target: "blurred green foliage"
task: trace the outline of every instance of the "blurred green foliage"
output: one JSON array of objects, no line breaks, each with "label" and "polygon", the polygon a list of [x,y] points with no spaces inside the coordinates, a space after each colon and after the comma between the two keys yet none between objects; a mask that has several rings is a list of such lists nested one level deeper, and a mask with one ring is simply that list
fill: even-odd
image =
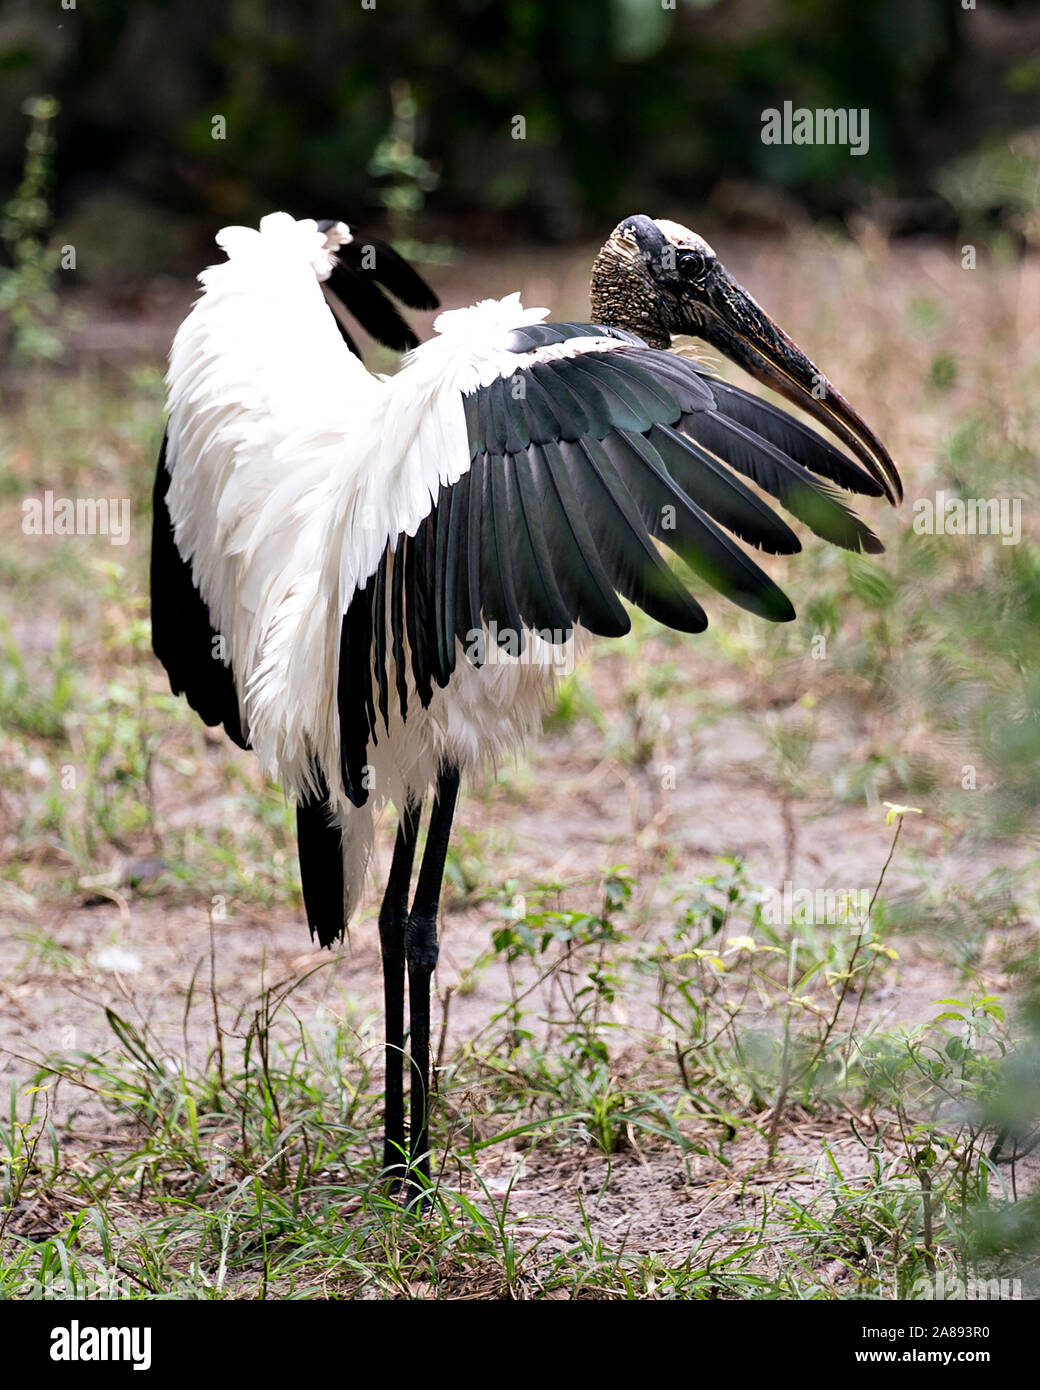
[{"label": "blurred green foliage", "polygon": [[[0,0],[0,188],[20,176],[20,103],[43,90],[60,100],[59,214],[101,202],[109,225],[143,207],[198,224],[251,218],[277,204],[303,214],[360,216],[436,189],[436,212],[474,217],[471,229],[570,236],[637,207],[686,206],[724,185],[739,208],[743,184],[753,181],[793,193],[818,212],[838,212],[867,201],[873,189],[894,196],[934,188],[933,173],[981,143],[1028,124],[1035,97],[1033,71],[1003,19],[999,32],[949,0],[879,0],[866,7],[831,0],[769,0],[761,5],[713,0],[447,0],[435,7],[413,0],[330,5],[321,0],[232,0],[224,7],[173,5],[167,0],[103,0],[52,13],[27,0]],[[762,110],[787,100],[812,107],[869,107],[870,152],[853,160],[842,145],[768,146],[761,143]],[[416,107],[408,170],[395,155],[393,93],[404,82]],[[936,194],[927,216],[942,218],[943,201]]]},{"label": "blurred green foliage", "polygon": [[7,253],[10,265],[0,265],[0,323],[7,331],[0,334],[0,344],[9,338],[15,361],[48,360],[61,356],[62,342],[52,325],[58,306],[52,282],[59,258],[45,240],[51,218],[48,196],[53,152],[52,124],[58,113],[58,105],[51,96],[28,99],[23,110],[29,122],[22,178],[12,197],[0,209],[0,243]]}]

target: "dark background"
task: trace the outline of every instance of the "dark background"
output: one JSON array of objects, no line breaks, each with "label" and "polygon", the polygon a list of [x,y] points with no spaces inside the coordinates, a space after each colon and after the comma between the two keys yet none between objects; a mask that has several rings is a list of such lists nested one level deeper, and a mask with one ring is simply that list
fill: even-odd
[{"label": "dark background", "polygon": [[[51,197],[64,239],[97,246],[87,278],[195,266],[216,225],[254,219],[275,205],[305,215],[389,221],[400,236],[421,212],[423,236],[545,240],[597,234],[632,209],[707,209],[718,221],[772,225],[806,212],[817,219],[867,210],[894,233],[945,232],[972,218],[1022,234],[1022,205],[1035,201],[1036,162],[1007,151],[1016,133],[1040,120],[1040,12],[1035,4],[994,4],[966,11],[959,0],[731,0],[676,0],[673,11],[652,0],[381,0],[369,11],[357,0],[238,0],[208,5],[159,0],[34,0],[5,0],[0,5],[0,200],[16,186],[24,155],[26,100],[45,92],[59,99]],[[761,112],[787,99],[796,105],[870,108],[870,153],[854,160],[842,146],[763,146]],[[511,139],[511,121],[526,119],[526,140]],[[226,139],[211,137],[216,115],[226,119]]]}]

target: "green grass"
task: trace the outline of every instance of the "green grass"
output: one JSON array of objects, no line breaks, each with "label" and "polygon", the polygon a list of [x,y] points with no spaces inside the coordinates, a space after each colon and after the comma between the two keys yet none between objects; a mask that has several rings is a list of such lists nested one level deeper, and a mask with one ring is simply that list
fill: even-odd
[{"label": "green grass", "polygon": [[[97,1051],[48,1058],[32,1087],[13,1088],[0,1136],[0,1286],[8,1297],[413,1297],[776,1298],[888,1297],[941,1268],[962,1276],[978,1267],[977,1229],[1014,1211],[1013,1197],[991,1156],[996,1136],[1007,1131],[1006,1068],[1028,1043],[1008,1030],[996,998],[948,1000],[929,1026],[890,1033],[858,1029],[837,971],[829,984],[832,1013],[815,1036],[771,1028],[819,965],[807,955],[793,993],[789,964],[802,950],[743,945],[763,933],[758,909],[747,896],[727,897],[727,927],[717,916],[718,881],[704,883],[706,911],[692,916],[712,940],[736,931],[678,974],[676,953],[659,960],[658,1011],[672,1029],[625,1029],[603,1015],[602,1002],[652,969],[648,954],[625,928],[625,894],[610,875],[604,881],[604,915],[535,909],[496,937],[496,950],[514,954],[516,995],[485,1033],[442,1061],[432,1143],[441,1171],[427,1216],[419,1217],[384,1192],[378,1174],[379,1084],[362,1032],[349,1020],[308,1030],[293,1006],[304,979],[269,987],[234,1018],[197,983],[184,1004],[222,1019],[201,1062],[163,1048],[147,1026],[108,1009],[109,1042]],[[607,1239],[594,1228],[615,1165],[634,1155],[659,1161],[671,1154],[692,1193],[691,1155],[711,1159],[732,1195],[732,1214],[690,1238],[682,1252]],[[607,1162],[597,1188],[551,1211],[524,1213],[523,1164],[550,1171],[597,1154]],[[812,1115],[828,1135],[819,1154],[770,1159],[769,1139],[795,1115]],[[88,1135],[64,1141],[50,1118],[58,1090],[75,1092],[101,1110]],[[524,1007],[524,987],[551,971],[563,980],[547,1039]],[[54,1228],[43,1237],[20,1234],[17,1221],[44,1198]],[[1015,1247],[1006,1235],[983,1251],[982,1269],[1003,1273]],[[775,1179],[822,1167],[822,1179],[805,1199]],[[852,1165],[833,1149],[847,1115],[859,1152]],[[677,913],[676,936],[690,932],[690,909]],[[492,1181],[489,1157],[514,1177]],[[749,993],[770,1006],[752,1019]]]}]

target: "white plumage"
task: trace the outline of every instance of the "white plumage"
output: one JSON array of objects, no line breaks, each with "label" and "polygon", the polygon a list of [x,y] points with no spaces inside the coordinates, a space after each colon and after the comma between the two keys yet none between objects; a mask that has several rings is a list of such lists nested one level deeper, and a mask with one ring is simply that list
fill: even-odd
[{"label": "white plumage", "polygon": [[372,576],[385,550],[401,533],[414,535],[440,485],[454,483],[471,462],[461,395],[515,371],[523,359],[503,345],[510,331],[545,319],[548,309],[524,310],[518,294],[438,315],[435,338],[410,352],[395,376],[373,376],[342,341],[321,292],[335,245],[316,225],[278,212],[262,219],[259,230],[227,227],[216,239],[229,258],[199,275],[204,291],[176,334],[169,364],[168,503],[177,541],[225,644],[250,742],[266,772],[296,797],[316,792],[315,757],[325,770],[334,814],[344,829],[348,915],[360,901],[375,816],[388,800],[402,807],[409,794],[421,800],[445,760],[467,773],[512,751],[536,724],[562,654],[538,638],[522,660],[504,652],[480,668],[460,660],[448,688],[435,690],[428,709],[413,698],[407,722],[392,716],[389,735],[370,750],[369,799],[362,808],[352,805],[342,784],[336,694],[341,619],[356,588]]}]

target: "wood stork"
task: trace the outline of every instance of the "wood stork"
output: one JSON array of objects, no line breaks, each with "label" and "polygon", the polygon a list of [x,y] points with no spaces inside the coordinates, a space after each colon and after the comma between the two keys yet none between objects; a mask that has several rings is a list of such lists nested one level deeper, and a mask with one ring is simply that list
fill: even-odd
[{"label": "wood stork", "polygon": [[[382,289],[417,308],[437,304],[427,286],[388,246],[362,241],[348,226],[270,215],[256,229],[227,228],[217,236],[227,260],[201,273],[203,292],[174,338],[168,374],[168,427],[156,477],[152,583],[153,644],[172,684],[209,725],[219,724],[296,798],[303,899],[311,934],[327,947],[340,938],[360,899],[376,810],[391,801],[401,816],[379,920],[386,1017],[385,1167],[428,1184],[429,998],[440,890],[460,778],[514,750],[537,723],[561,655],[586,635],[619,636],[631,626],[622,598],[675,630],[700,633],[708,618],[656,544],[672,549],[708,588],[769,621],[795,617],[787,597],[733,537],[772,555],[798,552],[799,538],[762,498],[767,494],[820,538],[852,550],[879,552],[878,538],[847,508],[838,490],[899,501],[901,481],[885,447],[817,368],[728,273],[703,238],[671,221],[629,216],[613,230],[592,268],[590,323],[545,322],[548,310],[523,308],[518,294],[439,314],[433,339],[420,346]],[[790,415],[667,349],[679,334],[698,335],[827,426],[848,454]],[[330,303],[338,298],[379,339],[409,352],[396,376],[371,375]],[[405,970],[409,992],[410,1142],[406,1145],[403,1061]],[[413,899],[409,898],[422,803],[432,788],[435,796]]]}]

